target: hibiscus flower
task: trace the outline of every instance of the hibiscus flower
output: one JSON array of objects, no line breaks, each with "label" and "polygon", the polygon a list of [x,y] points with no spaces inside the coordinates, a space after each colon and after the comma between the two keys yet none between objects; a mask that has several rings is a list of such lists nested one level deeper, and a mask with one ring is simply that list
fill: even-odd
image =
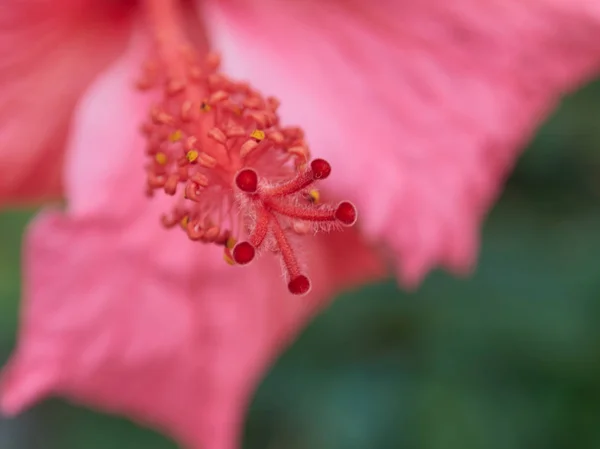
[{"label": "hibiscus flower", "polygon": [[[333,0],[213,0],[195,4],[170,0],[149,0],[140,4],[70,1],[11,1],[0,29],[2,115],[9,118],[0,124],[1,199],[32,198],[41,193],[58,193],[60,178],[67,201],[66,211],[44,211],[32,224],[25,243],[24,311],[17,349],[3,375],[1,409],[14,414],[46,395],[58,395],[156,427],[189,448],[228,449],[238,445],[245,409],[255,386],[275,356],[336,292],[385,275],[382,259],[365,242],[383,247],[404,285],[416,285],[431,267],[440,264],[458,272],[469,272],[475,259],[479,224],[520,149],[563,94],[595,75],[600,63],[600,8],[591,2],[558,0],[433,2]],[[222,71],[212,49],[224,54]],[[300,123],[302,130],[282,123]]]}]

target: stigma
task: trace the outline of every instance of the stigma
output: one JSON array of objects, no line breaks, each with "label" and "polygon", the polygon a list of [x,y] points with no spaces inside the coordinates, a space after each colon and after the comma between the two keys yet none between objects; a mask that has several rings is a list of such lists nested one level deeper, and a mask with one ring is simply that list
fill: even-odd
[{"label": "stigma", "polygon": [[193,242],[223,246],[223,258],[228,264],[242,267],[252,263],[259,257],[280,257],[288,289],[292,294],[301,295],[308,293],[311,287],[308,270],[297,255],[303,239],[312,238],[315,233],[336,231],[355,224],[357,217],[356,207],[349,200],[331,204],[324,202],[316,184],[329,178],[332,168],[326,160],[311,157],[301,128],[282,126],[278,114],[279,101],[273,97],[264,97],[247,83],[234,81],[219,71],[220,59],[215,53],[200,58],[189,47],[179,46],[169,53],[170,66],[150,62],[144,66],[137,88],[158,94],[141,129],[146,139],[146,191],[149,198],[159,194],[173,197],[173,206],[160,219],[164,227],[183,233]]}]

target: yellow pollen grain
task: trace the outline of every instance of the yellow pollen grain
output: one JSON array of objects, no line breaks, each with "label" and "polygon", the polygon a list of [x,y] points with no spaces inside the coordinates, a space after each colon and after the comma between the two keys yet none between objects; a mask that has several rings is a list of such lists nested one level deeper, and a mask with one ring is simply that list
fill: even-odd
[{"label": "yellow pollen grain", "polygon": [[182,131],[178,129],[179,130],[176,130],[172,133],[170,134],[169,139],[172,142],[176,142],[182,139]]},{"label": "yellow pollen grain", "polygon": [[206,100],[202,102],[200,106],[201,111],[205,112],[209,112],[211,110],[211,106],[208,104]]},{"label": "yellow pollen grain", "polygon": [[186,153],[186,156],[187,160],[191,163],[193,163],[198,160],[199,154],[197,150],[191,150]]},{"label": "yellow pollen grain", "polygon": [[223,258],[224,260],[227,264],[232,266],[235,265],[235,262],[227,250],[226,250],[223,255]]},{"label": "yellow pollen grain", "polygon": [[166,164],[168,159],[166,154],[161,152],[158,152],[155,156],[155,158],[156,162],[160,165],[164,165]]},{"label": "yellow pollen grain", "polygon": [[258,130],[254,130],[250,135],[250,137],[251,137],[258,141],[262,141],[265,137],[265,132],[257,129]]},{"label": "yellow pollen grain", "polygon": [[187,229],[187,226],[189,222],[189,218],[187,215],[180,220],[180,224],[181,226],[184,230]]},{"label": "yellow pollen grain", "polygon": [[233,248],[235,245],[237,243],[235,238],[231,237],[229,237],[226,242],[226,248],[230,249],[234,249]]},{"label": "yellow pollen grain", "polygon": [[311,200],[314,204],[319,204],[320,198],[320,194],[318,190],[314,189],[313,189],[309,192],[309,196]]}]

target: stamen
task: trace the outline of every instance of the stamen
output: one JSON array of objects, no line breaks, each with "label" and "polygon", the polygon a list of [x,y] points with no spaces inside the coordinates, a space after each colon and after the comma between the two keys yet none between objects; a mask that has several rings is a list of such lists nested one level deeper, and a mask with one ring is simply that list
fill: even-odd
[{"label": "stamen", "polygon": [[257,130],[259,129],[255,130],[250,134],[250,138],[251,137],[258,141],[262,141],[265,137],[265,132],[262,130]]},{"label": "stamen", "polygon": [[279,253],[285,268],[288,289],[292,294],[301,295],[310,292],[311,283],[307,274],[302,270],[294,245],[303,238],[309,238],[315,231],[330,231],[355,224],[358,212],[352,203],[344,200],[336,205],[323,203],[315,184],[331,176],[331,165],[323,159],[311,159],[302,129],[295,127],[282,127],[277,113],[279,101],[272,97],[265,98],[246,83],[234,81],[218,71],[220,60],[218,55],[206,52],[197,53],[185,37],[184,24],[179,2],[172,0],[147,0],[149,15],[155,32],[156,50],[151,63],[144,65],[139,87],[158,94],[141,129],[147,143],[146,153],[147,193],[149,197],[161,192],[174,198],[172,211],[161,217],[163,226],[183,231],[190,240],[223,246],[223,259],[231,265],[247,265],[263,253]]},{"label": "stamen", "polygon": [[169,137],[169,140],[172,142],[176,142],[182,139],[182,131],[178,129],[179,130],[175,130]]},{"label": "stamen", "polygon": [[191,150],[186,153],[186,159],[191,163],[192,163],[196,162],[199,156],[199,155],[198,151],[194,150]]},{"label": "stamen", "polygon": [[165,153],[160,152],[155,155],[155,159],[158,164],[164,166],[167,162],[167,157]]}]

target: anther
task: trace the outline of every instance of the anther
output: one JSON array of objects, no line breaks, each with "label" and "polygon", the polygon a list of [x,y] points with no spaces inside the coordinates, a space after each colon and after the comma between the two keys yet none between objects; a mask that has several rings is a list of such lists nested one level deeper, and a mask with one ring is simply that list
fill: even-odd
[{"label": "anther", "polygon": [[173,117],[166,113],[162,112],[158,112],[152,116],[152,119],[155,124],[163,125],[164,124],[170,124],[174,121]]},{"label": "anther", "polygon": [[246,130],[241,126],[233,126],[226,129],[225,133],[228,138],[238,137],[242,137],[246,135]]},{"label": "anther", "polygon": [[164,191],[169,195],[175,195],[175,194],[177,190],[177,186],[179,181],[179,177],[177,174],[173,174],[168,177],[166,182],[164,186]]},{"label": "anther", "polygon": [[269,120],[266,114],[262,112],[256,112],[252,112],[247,115],[254,120],[256,124],[259,128],[266,128]]},{"label": "anther", "polygon": [[237,242],[236,243],[236,239],[230,236],[229,236],[225,242],[225,247],[230,250],[234,248]]},{"label": "anther", "polygon": [[156,173],[148,173],[147,182],[148,186],[152,188],[160,188],[164,187],[166,180],[165,176],[159,175],[154,174]]},{"label": "anther", "polygon": [[195,149],[195,146],[197,142],[197,138],[193,136],[190,136],[185,139],[184,148],[188,151]]},{"label": "anther", "polygon": [[249,139],[240,147],[240,157],[243,158],[247,157],[250,153],[258,147],[258,143],[255,140]]},{"label": "anther", "polygon": [[232,256],[231,253],[231,251],[227,248],[224,249],[223,258],[224,260],[227,264],[232,266],[235,265],[235,261]]},{"label": "anther", "polygon": [[182,103],[181,108],[180,114],[183,121],[189,121],[192,119],[191,115],[192,107],[193,103],[189,100],[187,100]]},{"label": "anther", "polygon": [[200,185],[192,180],[190,180],[185,184],[184,198],[196,202],[201,202],[201,196]]},{"label": "anther", "polygon": [[190,239],[195,241],[200,240],[204,237],[204,232],[200,225],[200,223],[196,220],[189,220],[187,224],[186,230],[187,234]]},{"label": "anther", "polygon": [[197,160],[199,156],[199,154],[197,150],[191,150],[186,153],[186,159],[191,163],[195,163]]},{"label": "anther", "polygon": [[228,93],[222,90],[221,90],[212,94],[209,99],[208,102],[210,105],[214,105],[221,102],[225,100],[229,97]]},{"label": "anther", "polygon": [[169,135],[169,140],[172,142],[176,142],[182,139],[182,131],[178,129],[179,130],[176,130]]},{"label": "anther", "polygon": [[227,140],[226,136],[221,129],[217,128],[213,128],[209,131],[208,132],[208,136],[215,140],[216,141],[222,144],[225,144]]},{"label": "anther", "polygon": [[200,165],[206,168],[213,168],[217,165],[217,161],[215,158],[204,152],[200,152],[198,156],[197,160]]},{"label": "anther", "polygon": [[191,176],[191,180],[198,184],[198,185],[203,187],[207,187],[209,183],[208,177],[202,173],[196,172]]},{"label": "anther", "polygon": [[282,144],[284,141],[284,137],[282,133],[277,131],[273,132],[270,132],[268,135],[268,139],[277,144]]},{"label": "anther", "polygon": [[211,241],[211,242],[216,240],[220,233],[220,228],[217,226],[210,226],[205,232],[205,237],[207,241]]},{"label": "anther", "polygon": [[177,174],[181,183],[186,182],[189,178],[189,174],[188,167],[180,165],[179,166],[177,170]]},{"label": "anther", "polygon": [[160,218],[160,220],[162,224],[165,228],[170,228],[176,225],[178,221],[178,219],[175,215],[171,213],[172,214],[162,214]]},{"label": "anther", "polygon": [[235,179],[235,183],[238,188],[244,192],[249,193],[256,193],[258,186],[258,177],[256,172],[252,169],[242,169],[236,174]]},{"label": "anther", "polygon": [[168,159],[166,154],[161,152],[157,153],[156,152],[155,159],[156,161],[159,165],[163,166],[167,163]]},{"label": "anther", "polygon": [[176,80],[169,80],[167,84],[166,90],[169,95],[176,95],[180,93],[185,89],[185,85],[183,82]]},{"label": "anther", "polygon": [[263,101],[258,97],[249,97],[245,99],[244,98],[243,104],[246,108],[255,109],[260,109],[263,105]]},{"label": "anther", "polygon": [[249,136],[258,141],[262,141],[265,137],[265,132],[262,130],[255,129]]}]

